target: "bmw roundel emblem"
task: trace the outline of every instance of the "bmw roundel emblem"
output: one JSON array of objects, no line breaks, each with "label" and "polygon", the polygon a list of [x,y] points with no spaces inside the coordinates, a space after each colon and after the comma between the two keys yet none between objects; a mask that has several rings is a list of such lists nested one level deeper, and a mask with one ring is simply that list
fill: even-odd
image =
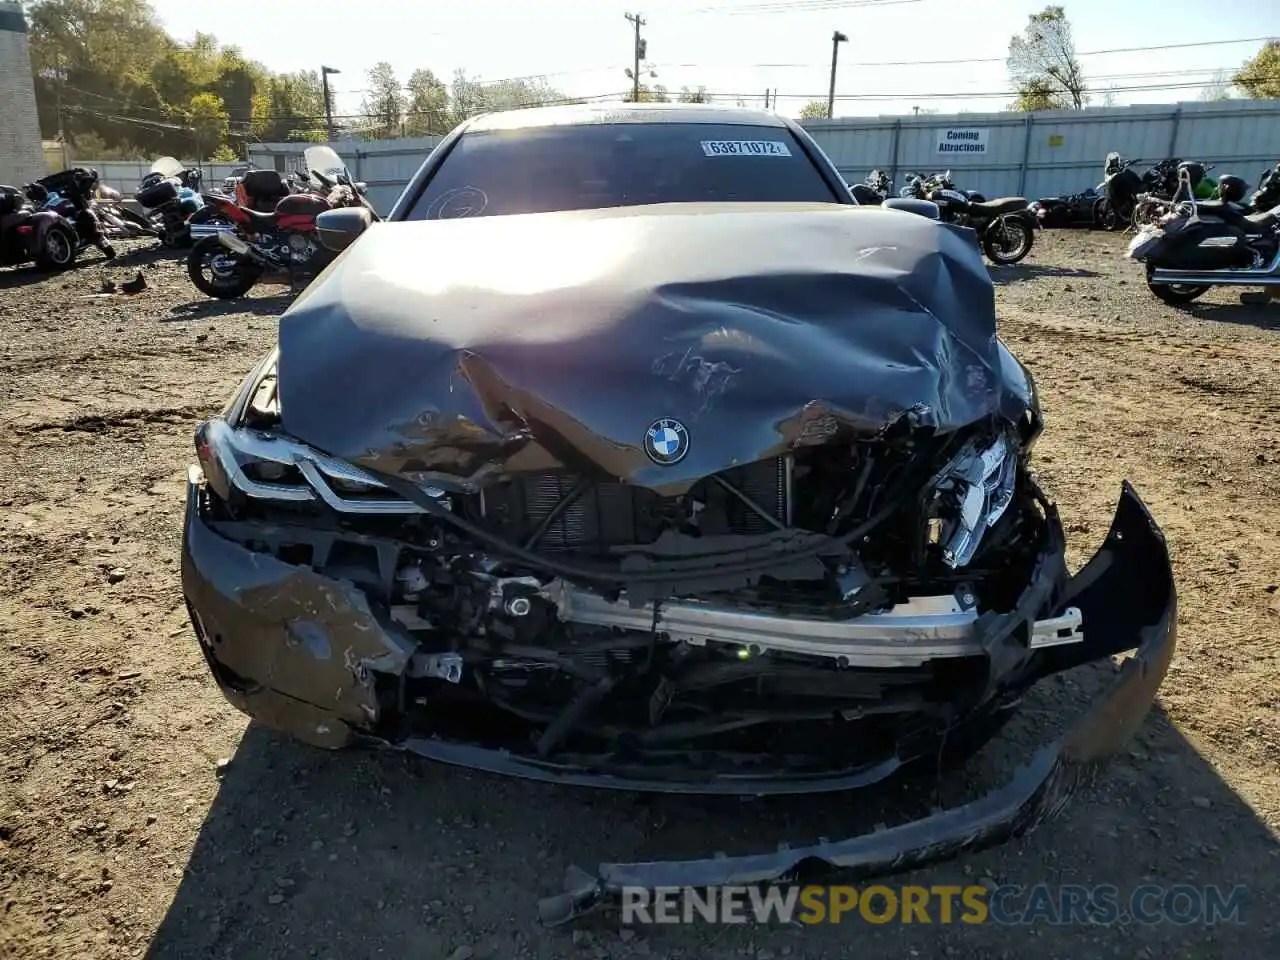
[{"label": "bmw roundel emblem", "polygon": [[683,459],[689,448],[689,436],[686,427],[680,422],[673,419],[666,418],[655,421],[646,432],[644,443],[645,452],[651,460],[660,465],[672,465]]}]

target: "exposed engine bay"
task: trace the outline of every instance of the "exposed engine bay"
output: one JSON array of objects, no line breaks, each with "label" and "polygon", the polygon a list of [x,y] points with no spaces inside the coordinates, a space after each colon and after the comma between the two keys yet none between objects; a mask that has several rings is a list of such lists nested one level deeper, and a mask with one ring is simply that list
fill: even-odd
[{"label": "exposed engine bay", "polygon": [[[606,477],[560,472],[523,474],[495,481],[472,493],[413,488],[318,452],[281,431],[275,369],[267,365],[251,388],[237,425],[215,418],[197,436],[204,482],[199,511],[210,530],[254,551],[359,588],[375,621],[404,654],[402,671],[352,668],[371,693],[366,714],[380,737],[441,736],[577,767],[662,778],[695,779],[763,771],[822,776],[930,752],[971,717],[995,713],[1016,690],[994,682],[978,621],[1015,610],[1040,569],[1061,569],[1061,530],[1024,466],[1040,424],[1031,416],[1017,426],[994,418],[945,435],[904,423],[876,438],[837,439],[710,475],[672,497]],[[1061,617],[1025,622],[1016,640],[1023,661],[1037,648],[1078,641],[1083,636],[1078,610]]]}]

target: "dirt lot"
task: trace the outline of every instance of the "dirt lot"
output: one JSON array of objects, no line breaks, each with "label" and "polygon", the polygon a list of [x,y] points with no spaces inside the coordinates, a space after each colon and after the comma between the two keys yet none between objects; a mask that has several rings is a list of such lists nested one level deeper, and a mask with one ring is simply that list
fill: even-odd
[{"label": "dirt lot", "polygon": [[[1224,291],[1184,313],[1158,304],[1119,255],[1122,237],[1063,232],[1044,236],[1026,266],[996,272],[1003,335],[1038,375],[1049,424],[1034,458],[1044,483],[1062,507],[1077,565],[1103,539],[1123,478],[1131,478],[1162,524],[1173,548],[1180,595],[1180,648],[1155,710],[1131,746],[1055,820],[1021,841],[902,879],[922,883],[1114,883],[1123,893],[1142,883],[1249,885],[1243,924],[1209,930],[1200,925],[980,926],[699,927],[621,930],[615,917],[591,918],[575,930],[540,930],[532,920],[535,899],[558,891],[566,865],[760,847],[861,831],[903,805],[956,800],[993,781],[1106,679],[1100,667],[1042,686],[1011,732],[929,799],[893,787],[884,797],[742,804],[577,793],[469,774],[389,753],[321,753],[250,725],[223,701],[208,676],[188,626],[177,580],[181,500],[194,425],[217,408],[271,341],[285,298],[271,295],[227,305],[199,300],[178,264],[136,250],[109,267],[92,257],[71,275],[36,282],[27,274],[0,273],[0,957],[494,957],[1007,957],[1243,958],[1280,956],[1278,825],[1280,821],[1280,527],[1280,305],[1246,306]],[[96,296],[105,275],[121,282],[140,270],[149,287],[138,296]]]}]

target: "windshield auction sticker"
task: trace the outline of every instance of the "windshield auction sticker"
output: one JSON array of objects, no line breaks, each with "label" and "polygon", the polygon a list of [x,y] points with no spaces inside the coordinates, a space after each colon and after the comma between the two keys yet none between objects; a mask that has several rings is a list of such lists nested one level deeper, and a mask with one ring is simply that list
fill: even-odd
[{"label": "windshield auction sticker", "polygon": [[777,141],[738,140],[736,141],[702,141],[701,145],[706,157],[733,156],[791,157],[791,153],[786,142]]}]

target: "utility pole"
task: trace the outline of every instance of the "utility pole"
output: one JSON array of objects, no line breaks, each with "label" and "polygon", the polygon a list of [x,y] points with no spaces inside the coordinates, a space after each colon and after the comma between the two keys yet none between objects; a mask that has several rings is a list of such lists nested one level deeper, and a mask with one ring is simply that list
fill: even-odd
[{"label": "utility pole", "polygon": [[832,38],[833,48],[831,66],[829,94],[827,109],[827,118],[831,119],[833,114],[839,43],[848,41],[848,37],[840,31],[834,31]]},{"label": "utility pole", "polygon": [[336,138],[333,120],[331,94],[328,79],[329,74],[338,74],[342,71],[335,68],[322,65],[321,70],[326,121],[327,140],[333,142]]},{"label": "utility pole", "polygon": [[640,35],[641,27],[647,25],[641,14],[626,13],[625,18],[632,23],[634,30],[632,79],[633,79],[633,95],[632,102],[639,102],[640,88],[640,64],[646,53],[646,44]]},{"label": "utility pole", "polygon": [[65,82],[65,75],[62,68],[61,57],[59,53],[56,62],[56,75],[57,79],[56,96],[57,126],[57,138],[59,143],[62,163],[63,170],[69,169],[68,151],[64,125],[64,114],[62,102],[63,87]]}]

